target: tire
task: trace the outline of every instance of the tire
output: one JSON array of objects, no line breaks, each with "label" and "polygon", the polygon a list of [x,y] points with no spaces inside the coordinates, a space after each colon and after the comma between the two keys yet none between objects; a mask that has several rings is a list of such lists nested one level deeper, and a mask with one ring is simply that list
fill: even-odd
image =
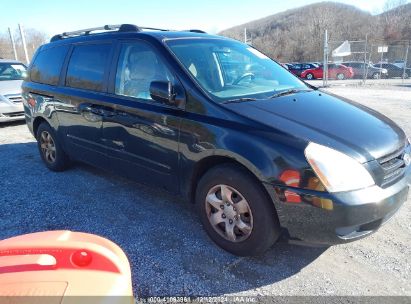
[{"label": "tire", "polygon": [[403,78],[405,79],[409,78],[409,75],[406,73],[404,73]]},{"label": "tire", "polygon": [[[231,164],[227,164],[212,168],[201,178],[198,184],[196,192],[196,206],[203,226],[210,238],[218,245],[225,250],[235,255],[242,256],[253,256],[261,254],[268,250],[277,240],[280,235],[280,227],[275,209],[273,203],[269,200],[260,183],[244,169]],[[222,191],[227,194],[224,197],[228,199],[223,199]],[[213,225],[211,221],[218,223]]]},{"label": "tire", "polygon": [[49,124],[44,122],[39,125],[36,135],[37,142],[39,151],[42,159],[47,168],[51,170],[56,172],[63,171],[69,167],[70,161],[68,157],[64,151],[56,135],[56,132],[51,128]]},{"label": "tire", "polygon": [[309,73],[304,77],[308,80],[313,80],[314,79],[314,75],[311,73]]},{"label": "tire", "polygon": [[344,80],[345,79],[345,75],[342,73],[338,73],[337,75],[337,79],[340,80]]},{"label": "tire", "polygon": [[380,74],[379,73],[376,73],[372,74],[372,79],[380,79]]}]

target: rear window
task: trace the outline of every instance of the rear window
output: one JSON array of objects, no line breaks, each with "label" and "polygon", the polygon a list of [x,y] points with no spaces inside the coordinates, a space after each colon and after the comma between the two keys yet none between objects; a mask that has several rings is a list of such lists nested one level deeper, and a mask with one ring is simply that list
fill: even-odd
[{"label": "rear window", "polygon": [[66,55],[69,47],[70,46],[67,45],[55,47],[40,51],[36,57],[30,71],[30,77],[31,81],[44,84],[53,85],[57,85],[58,83],[61,70]]},{"label": "rear window", "polygon": [[66,86],[70,87],[96,91],[102,91],[104,86],[104,77],[111,47],[111,44],[95,44],[91,45],[86,45],[76,46],[73,51],[68,66],[66,78]]}]

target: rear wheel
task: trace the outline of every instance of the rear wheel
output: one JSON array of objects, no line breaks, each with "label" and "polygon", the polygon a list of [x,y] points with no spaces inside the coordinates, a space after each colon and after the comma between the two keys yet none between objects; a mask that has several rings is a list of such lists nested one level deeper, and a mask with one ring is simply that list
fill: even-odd
[{"label": "rear wheel", "polygon": [[312,73],[308,73],[305,78],[308,80],[310,80],[314,79],[314,75]]},{"label": "rear wheel", "polygon": [[196,203],[204,228],[212,240],[225,250],[236,255],[243,256],[249,256],[261,254],[271,247],[276,241],[280,234],[280,229],[276,212],[272,203],[262,189],[262,185],[258,182],[247,172],[243,169],[233,165],[222,165],[209,170],[200,180],[196,192]]},{"label": "rear wheel", "polygon": [[410,76],[406,73],[404,73],[403,78],[406,79]]},{"label": "rear wheel", "polygon": [[38,144],[38,148],[41,156],[44,163],[50,170],[55,171],[62,171],[66,169],[69,165],[69,159],[63,150],[57,138],[55,131],[51,128],[49,124],[44,122],[39,125],[36,136]]},{"label": "rear wheel", "polygon": [[337,75],[337,79],[340,80],[344,80],[345,79],[345,75],[342,73],[338,73]]}]

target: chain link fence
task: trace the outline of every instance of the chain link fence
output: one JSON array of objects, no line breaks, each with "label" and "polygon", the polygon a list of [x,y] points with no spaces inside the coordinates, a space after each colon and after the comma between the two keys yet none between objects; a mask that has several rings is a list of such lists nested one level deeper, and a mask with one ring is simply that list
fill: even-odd
[{"label": "chain link fence", "polygon": [[[397,83],[406,84],[411,84],[411,41],[405,40],[387,43],[383,40],[369,40],[365,36],[364,39],[356,39],[341,41],[325,41],[324,46],[324,57],[327,63],[324,67],[324,75],[323,86],[335,85],[342,82],[336,77],[329,77],[336,74],[331,73],[331,69],[344,65],[352,69],[353,76],[342,77],[346,82],[364,84],[378,83],[381,84],[393,84]],[[337,50],[337,54],[333,53]]]}]

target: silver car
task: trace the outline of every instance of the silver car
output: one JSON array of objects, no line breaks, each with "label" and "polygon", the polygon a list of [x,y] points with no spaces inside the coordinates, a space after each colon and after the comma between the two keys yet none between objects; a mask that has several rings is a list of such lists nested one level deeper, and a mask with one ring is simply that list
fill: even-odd
[{"label": "silver car", "polygon": [[7,122],[12,121],[21,120],[25,118],[23,108],[21,92],[21,86],[22,82],[26,75],[26,67],[23,63],[14,60],[0,59],[0,122]]},{"label": "silver car", "polygon": [[353,69],[354,73],[354,77],[359,78],[363,78],[364,76],[365,70],[367,71],[367,78],[377,79],[382,78],[387,78],[387,69],[377,67],[367,63],[364,70],[364,63],[362,62],[342,62],[342,64]]}]

